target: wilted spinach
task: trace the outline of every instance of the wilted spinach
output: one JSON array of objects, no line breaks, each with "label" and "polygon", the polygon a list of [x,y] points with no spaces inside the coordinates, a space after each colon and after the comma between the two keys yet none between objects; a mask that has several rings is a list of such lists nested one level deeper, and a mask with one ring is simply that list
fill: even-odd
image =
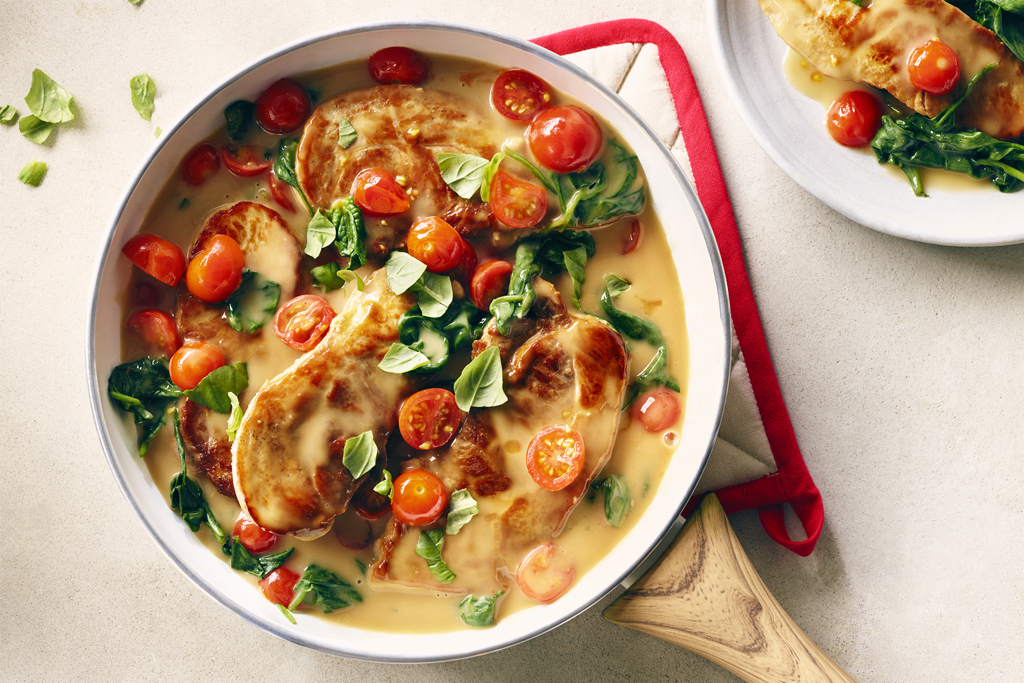
[{"label": "wilted spinach", "polygon": [[223,548],[227,548],[228,537],[216,519],[205,498],[199,484],[187,475],[185,455],[185,445],[181,435],[179,414],[175,409],[173,419],[174,433],[180,460],[181,471],[172,478],[170,486],[170,502],[172,509],[176,510],[191,530],[197,533],[203,521],[207,524]]},{"label": "wilted spinach", "polygon": [[136,424],[140,425],[139,436],[139,456],[145,456],[150,441],[166,420],[166,409],[182,395],[182,391],[170,379],[166,359],[147,357],[119,365],[113,369],[108,380],[108,394],[124,411],[132,413]]},{"label": "wilted spinach", "polygon": [[299,143],[299,138],[284,138],[280,141],[278,155],[273,168],[274,174],[280,179],[297,189],[311,217],[314,212],[297,179],[295,169],[297,150]]},{"label": "wilted spinach", "polygon": [[299,604],[304,602],[309,605],[320,604],[325,613],[348,607],[355,603],[362,602],[362,597],[348,582],[332,571],[313,564],[309,564],[294,589],[295,596],[288,608],[293,611]]},{"label": "wilted spinach", "polygon": [[273,319],[275,310],[279,302],[281,289],[279,284],[267,279],[257,272],[244,269],[242,276],[242,280],[238,288],[227,300],[227,320],[233,329],[247,333],[254,333]]}]

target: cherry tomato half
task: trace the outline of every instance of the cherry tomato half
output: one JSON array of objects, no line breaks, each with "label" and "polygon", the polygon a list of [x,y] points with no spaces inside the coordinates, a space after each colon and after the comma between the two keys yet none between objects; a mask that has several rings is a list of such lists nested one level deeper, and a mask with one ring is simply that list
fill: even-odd
[{"label": "cherry tomato half", "polygon": [[288,607],[294,598],[294,589],[300,578],[299,574],[283,566],[272,571],[259,581],[259,587],[267,599],[273,603]]},{"label": "cherry tomato half", "polygon": [[578,477],[585,455],[585,449],[583,439],[579,432],[566,425],[552,425],[541,430],[531,441],[527,449],[526,458],[527,468],[532,478],[543,488],[554,491],[562,490]]},{"label": "cherry tomato half", "polygon": [[629,231],[622,245],[621,255],[626,255],[631,253],[639,247],[642,241],[643,235],[643,225],[638,219],[634,219],[631,223]]},{"label": "cherry tomato half", "polygon": [[454,268],[450,271],[449,275],[454,279],[459,281],[468,289],[473,275],[477,268],[478,258],[474,247],[464,238],[462,238],[462,255]]},{"label": "cherry tomato half", "polygon": [[836,99],[827,112],[826,123],[828,131],[832,138],[840,144],[850,147],[868,146],[881,125],[881,112],[878,102],[870,93],[858,89],[843,94]]},{"label": "cherry tomato half", "polygon": [[291,193],[290,186],[286,183],[278,178],[275,174],[271,173],[267,176],[270,191],[273,198],[278,204],[288,211],[294,213],[295,211],[295,206],[291,198]]},{"label": "cherry tomato half", "polygon": [[149,234],[140,234],[128,241],[122,249],[122,253],[135,265],[154,278],[170,286],[176,286],[179,280],[186,270],[186,263],[184,255],[179,247],[165,239]]},{"label": "cherry tomato half", "polygon": [[571,560],[552,543],[547,543],[536,548],[523,559],[516,572],[516,581],[521,591],[528,599],[542,603],[551,602],[560,596],[571,586],[575,576],[575,567]]},{"label": "cherry tomato half", "polygon": [[952,91],[960,77],[960,62],[954,50],[938,40],[930,40],[912,51],[908,60],[908,75],[913,86],[918,89],[937,95],[944,95]]},{"label": "cherry tomato half", "polygon": [[207,179],[214,175],[219,166],[219,157],[216,147],[209,143],[202,143],[191,150],[184,160],[182,166],[182,175],[189,184],[196,186],[203,184]]},{"label": "cherry tomato half", "polygon": [[281,79],[270,86],[260,95],[255,104],[255,117],[260,126],[270,134],[287,134],[299,128],[311,114],[312,104],[306,89],[299,83],[291,79]]},{"label": "cherry tomato half", "polygon": [[235,175],[242,177],[255,177],[269,170],[272,166],[272,162],[266,149],[251,145],[244,145],[239,147],[225,146],[221,148],[221,157],[229,171]]},{"label": "cherry tomato half", "polygon": [[383,49],[371,54],[368,60],[368,68],[372,79],[378,83],[386,85],[395,83],[410,85],[416,84],[426,78],[429,68],[429,62],[421,54],[409,48],[396,46]]},{"label": "cherry tomato half", "polygon": [[458,265],[463,257],[465,241],[452,226],[439,217],[433,216],[419,219],[413,223],[407,236],[407,249],[409,254],[425,264],[429,272],[440,273],[451,269]]},{"label": "cherry tomato half", "polygon": [[405,190],[388,171],[378,168],[362,169],[355,177],[350,191],[356,204],[370,213],[381,215],[392,215],[402,213],[408,210],[410,206],[410,200]]},{"label": "cherry tomato half", "polygon": [[419,468],[405,471],[394,480],[392,511],[398,521],[409,526],[422,526],[436,521],[443,513],[447,506],[449,497],[442,481],[435,474]]},{"label": "cherry tomato half", "polygon": [[513,267],[509,262],[502,260],[490,260],[480,265],[473,274],[470,287],[470,294],[475,307],[487,312],[492,301],[496,298],[507,294]]},{"label": "cherry tomato half", "polygon": [[190,292],[199,299],[208,303],[215,303],[227,299],[239,286],[245,266],[245,255],[237,241],[227,235],[218,234],[212,236],[206,243],[205,248],[193,257],[189,263],[186,275],[186,284]]},{"label": "cherry tomato half", "polygon": [[402,436],[409,445],[421,450],[438,448],[449,442],[458,429],[461,419],[461,413],[453,393],[441,388],[430,388],[418,392],[409,397],[402,405],[399,416],[399,426]]},{"label": "cherry tomato half", "polygon": [[523,122],[530,121],[540,112],[550,107],[552,99],[550,87],[540,78],[525,70],[511,69],[500,74],[492,87],[491,94],[492,104],[499,114],[511,120]]},{"label": "cherry tomato half", "polygon": [[192,389],[212,371],[226,364],[225,357],[219,348],[207,342],[188,341],[173,354],[170,360],[169,367],[170,378],[178,387],[184,390]]},{"label": "cherry tomato half", "polygon": [[512,228],[524,228],[534,226],[542,220],[547,210],[547,195],[544,188],[521,180],[500,170],[494,175],[490,190],[490,203],[495,216],[499,221]]},{"label": "cherry tomato half", "polygon": [[148,347],[159,350],[164,357],[171,358],[180,345],[180,341],[174,320],[167,313],[157,310],[145,310],[135,314],[127,321],[127,328],[144,340]]},{"label": "cherry tomato half", "polygon": [[563,105],[551,108],[537,115],[533,120],[527,132],[528,144],[533,155],[543,166],[556,172],[565,173],[581,171],[591,164],[598,156],[602,148],[603,134],[595,118],[580,108],[570,105]]},{"label": "cherry tomato half", "polygon": [[658,432],[668,428],[677,422],[681,413],[681,409],[678,394],[665,387],[657,387],[637,397],[633,405],[633,415],[647,431]]},{"label": "cherry tomato half", "polygon": [[241,512],[235,522],[232,532],[232,536],[237,538],[240,543],[251,553],[258,554],[271,550],[277,543],[278,535],[264,529],[244,515]]},{"label": "cherry tomato half", "polygon": [[274,331],[281,340],[293,348],[305,352],[315,347],[328,332],[331,322],[337,315],[325,299],[315,295],[302,295],[291,300],[277,311],[274,321]]}]

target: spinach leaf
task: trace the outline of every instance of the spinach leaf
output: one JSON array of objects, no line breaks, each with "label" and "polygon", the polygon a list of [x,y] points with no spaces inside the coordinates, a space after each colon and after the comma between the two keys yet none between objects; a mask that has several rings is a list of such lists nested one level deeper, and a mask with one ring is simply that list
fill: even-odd
[{"label": "spinach leaf", "polygon": [[349,607],[356,603],[362,602],[361,595],[345,580],[332,571],[313,564],[309,564],[294,589],[295,597],[289,606],[289,610],[295,610],[303,602],[310,605],[322,604],[324,614]]},{"label": "spinach leaf", "polygon": [[389,286],[395,294],[402,294],[415,285],[426,270],[426,265],[405,252],[392,251],[386,264],[386,270]]},{"label": "spinach leaf", "polygon": [[569,274],[573,283],[573,303],[576,308],[580,310],[581,302],[582,286],[586,281],[585,266],[588,258],[585,247],[582,246],[575,249],[563,252],[563,257],[566,270]]},{"label": "spinach leaf", "polygon": [[244,100],[238,100],[225,107],[224,114],[227,131],[231,139],[235,141],[240,141],[244,139],[248,132],[249,126],[253,119],[255,105],[251,102]]},{"label": "spinach leaf", "polygon": [[490,162],[486,159],[466,154],[438,153],[437,162],[441,177],[454,192],[464,199],[470,199],[481,187],[485,172]]},{"label": "spinach leaf", "polygon": [[203,522],[207,524],[219,542],[223,545],[229,541],[227,535],[217,521],[204,496],[200,485],[187,475],[185,455],[185,445],[181,435],[179,414],[175,408],[173,419],[174,434],[179,455],[181,471],[172,478],[170,486],[170,504],[173,509],[178,510],[179,514],[193,532],[197,532]]},{"label": "spinach leaf", "polygon": [[504,404],[508,400],[503,390],[503,375],[500,355],[497,347],[493,346],[488,348],[471,361],[464,369],[453,385],[457,404],[461,410],[467,412],[473,407],[491,407]]},{"label": "spinach leaf", "polygon": [[348,148],[359,137],[357,132],[348,119],[343,118],[339,121],[338,128],[338,145],[343,148]]},{"label": "spinach leaf", "polygon": [[279,284],[267,279],[257,272],[244,269],[242,276],[242,280],[238,288],[227,300],[227,320],[233,329],[246,333],[253,333],[272,320],[280,298],[281,288]]},{"label": "spinach leaf", "polygon": [[349,269],[354,270],[367,263],[368,257],[365,243],[367,235],[363,218],[362,210],[351,197],[346,197],[334,204],[329,212],[329,216],[336,229],[336,238],[334,243],[340,255],[349,257]]},{"label": "spinach leaf", "polygon": [[[386,496],[389,500],[393,500],[393,482],[391,473],[386,469],[382,473],[383,479],[373,487],[373,491],[383,496]],[[365,574],[365,567],[363,573]]]},{"label": "spinach leaf", "polygon": [[601,480],[592,486],[603,495],[605,517],[611,527],[620,527],[631,506],[631,499],[628,488],[623,477],[619,475],[611,475]]},{"label": "spinach leaf", "polygon": [[446,313],[453,299],[453,292],[450,277],[425,271],[411,289],[417,292],[419,307],[423,315],[429,318],[440,318]]},{"label": "spinach leaf", "polygon": [[469,348],[473,341],[481,337],[488,318],[487,314],[477,309],[468,299],[454,300],[440,318],[428,318],[422,314],[418,305],[411,308],[403,314],[399,321],[399,341],[409,348],[426,356],[428,363],[413,370],[418,374],[425,374],[438,371],[446,365],[450,352]]},{"label": "spinach leaf", "polygon": [[131,101],[133,106],[143,120],[150,121],[154,110],[155,89],[155,84],[147,73],[143,73],[130,79]]},{"label": "spinach leaf", "polygon": [[278,155],[273,168],[274,174],[280,179],[297,189],[311,217],[314,212],[297,179],[295,171],[296,156],[299,143],[299,138],[283,138],[280,143]]},{"label": "spinach leaf", "polygon": [[325,292],[333,291],[344,286],[346,282],[355,281],[359,292],[364,290],[365,284],[361,277],[354,271],[349,269],[342,269],[336,262],[331,262],[320,266],[316,267],[311,270],[311,274],[314,280],[313,285]]},{"label": "spinach leaf", "polygon": [[399,342],[394,342],[378,365],[381,370],[395,374],[403,374],[418,369],[431,363],[430,359],[420,351]]},{"label": "spinach leaf", "polygon": [[468,299],[454,301],[438,322],[453,352],[471,348],[473,342],[481,337],[489,317],[487,313],[479,309]]},{"label": "spinach leaf", "polygon": [[366,575],[366,568],[367,570],[366,564],[361,561],[360,559],[356,558],[355,563],[361,574],[364,576]]},{"label": "spinach leaf", "polygon": [[479,508],[475,500],[467,489],[463,488],[452,493],[449,502],[445,532],[449,535],[455,535],[479,512]]},{"label": "spinach leaf", "polygon": [[237,395],[233,392],[227,392],[231,406],[231,410],[226,431],[229,442],[234,442],[244,414],[241,409]]},{"label": "spinach leaf", "polygon": [[37,144],[43,144],[48,138],[55,128],[56,124],[50,122],[46,122],[33,115],[28,115],[21,118],[18,123],[19,130],[24,137]]},{"label": "spinach leaf", "polygon": [[378,448],[374,440],[372,431],[368,430],[355,437],[347,439],[344,445],[343,454],[343,464],[349,471],[353,479],[358,479],[371,470],[376,463]]},{"label": "spinach leaf", "polygon": [[5,105],[0,108],[0,124],[7,125],[11,125],[18,119],[18,112],[12,105]]},{"label": "spinach leaf", "polygon": [[416,553],[427,561],[428,568],[437,580],[442,583],[450,583],[455,580],[456,576],[443,560],[441,553],[444,543],[444,531],[440,529],[422,530],[416,545]]},{"label": "spinach leaf", "polygon": [[497,601],[505,592],[499,591],[492,597],[477,597],[470,595],[464,598],[459,605],[460,618],[468,625],[474,627],[484,627],[493,625]]},{"label": "spinach leaf", "polygon": [[135,423],[140,426],[139,443],[139,456],[145,456],[150,441],[166,420],[166,409],[182,395],[182,391],[170,380],[166,359],[147,357],[119,365],[112,370],[108,382],[108,393],[111,398],[123,410],[133,414]]},{"label": "spinach leaf", "polygon": [[56,124],[73,120],[75,115],[72,109],[73,96],[60,86],[42,71],[34,68],[29,93],[25,96],[25,101],[31,113],[43,121]]},{"label": "spinach leaf", "polygon": [[248,385],[248,379],[246,363],[241,362],[216,368],[205,377],[194,388],[183,392],[186,397],[211,409],[220,414],[230,414],[232,409],[231,403],[228,394],[233,392],[237,397]]},{"label": "spinach leaf", "polygon": [[1024,16],[1024,4],[1017,0],[953,0],[950,4],[956,6],[977,23],[996,33],[998,37],[1018,59],[1024,59]]},{"label": "spinach leaf", "polygon": [[48,169],[47,164],[34,159],[30,162],[19,172],[17,178],[26,185],[37,186],[40,184]]},{"label": "spinach leaf", "polygon": [[317,209],[307,227],[306,242],[304,253],[313,258],[317,258],[325,247],[333,243],[337,235],[337,227],[331,220]]},{"label": "spinach leaf", "polygon": [[232,542],[230,565],[232,569],[243,571],[261,579],[265,578],[268,574],[281,566],[293,552],[295,548],[290,548],[273,554],[261,556],[254,556],[249,552],[236,535]]}]

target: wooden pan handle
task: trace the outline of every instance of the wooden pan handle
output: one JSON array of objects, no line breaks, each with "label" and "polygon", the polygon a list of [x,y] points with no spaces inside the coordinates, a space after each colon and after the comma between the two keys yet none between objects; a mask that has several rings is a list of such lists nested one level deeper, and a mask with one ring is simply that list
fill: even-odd
[{"label": "wooden pan handle", "polygon": [[769,592],[740,545],[716,496],[708,493],[688,520],[676,540],[656,565],[630,589],[607,607],[603,614],[608,620],[652,635],[690,650],[720,665],[749,683],[857,683],[854,679],[833,662],[795,623]]}]

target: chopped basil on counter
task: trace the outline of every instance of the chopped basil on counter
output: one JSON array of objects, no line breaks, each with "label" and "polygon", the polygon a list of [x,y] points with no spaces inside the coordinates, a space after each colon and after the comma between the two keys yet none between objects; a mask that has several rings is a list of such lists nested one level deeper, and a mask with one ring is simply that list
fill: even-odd
[{"label": "chopped basil on counter", "polygon": [[374,440],[372,431],[368,431],[346,440],[343,451],[343,464],[350,472],[354,480],[358,479],[371,470],[376,462],[378,452],[378,448]]},{"label": "chopped basil on counter", "polygon": [[483,351],[466,366],[454,384],[454,392],[458,406],[462,411],[467,412],[473,407],[492,407],[504,404],[508,400],[503,390],[503,376],[500,355],[497,347],[493,346]]},{"label": "chopped basil on counter", "polygon": [[154,136],[158,138],[162,134],[162,130],[159,126],[155,128],[154,132]]},{"label": "chopped basil on counter", "polygon": [[226,431],[229,442],[233,442],[236,437],[238,428],[239,428],[244,414],[240,406],[237,395],[233,392],[228,391],[228,395],[231,406],[231,410]]},{"label": "chopped basil on counter", "polygon": [[139,456],[145,456],[150,441],[166,420],[166,411],[183,393],[170,379],[166,359],[147,357],[116,366],[111,372],[108,382],[108,393],[112,400],[117,403],[122,410],[133,414],[135,423],[140,426],[139,435]]},{"label": "chopped basil on counter", "polygon": [[12,105],[5,105],[0,108],[0,124],[7,125],[11,125],[18,119],[18,112]]},{"label": "chopped basil on counter", "polygon": [[240,141],[244,139],[248,132],[249,126],[253,119],[255,105],[251,102],[244,100],[238,100],[225,107],[224,114],[227,131],[232,140],[236,141]]},{"label": "chopped basil on counter", "polygon": [[[389,500],[393,500],[393,482],[391,473],[386,468],[382,473],[383,479],[374,486],[373,491],[383,496],[387,496]],[[365,565],[363,568],[365,574]]]},{"label": "chopped basil on counter", "polygon": [[449,535],[455,535],[480,511],[475,500],[467,489],[463,488],[451,493],[447,514],[445,533]]},{"label": "chopped basil on counter", "polygon": [[73,120],[75,116],[72,107],[73,96],[39,69],[34,69],[29,93],[25,96],[25,101],[31,113],[43,121],[55,124]]},{"label": "chopped basil on counter", "polygon": [[348,119],[342,118],[338,124],[338,143],[341,148],[348,148],[359,137],[357,132]]},{"label": "chopped basil on counter", "polygon": [[155,84],[147,72],[134,77],[130,80],[131,100],[133,106],[143,120],[150,121],[154,110],[154,102],[156,89]]},{"label": "chopped basil on counter", "polygon": [[181,471],[172,478],[170,486],[170,502],[171,508],[177,510],[184,521],[193,532],[197,532],[203,522],[207,524],[221,545],[228,543],[228,537],[216,519],[203,494],[201,486],[187,475],[185,452],[186,448],[181,435],[179,414],[175,408],[173,418],[174,433],[180,460]]},{"label": "chopped basil on counter", "polygon": [[19,172],[17,179],[27,185],[38,186],[41,182],[46,173],[48,168],[46,163],[34,159]]},{"label": "chopped basil on counter", "polygon": [[416,546],[416,553],[427,561],[428,568],[437,580],[442,583],[450,583],[455,580],[456,576],[443,560],[441,553],[444,543],[444,531],[439,529],[422,530]]},{"label": "chopped basil on counter", "polygon": [[28,115],[21,118],[18,124],[19,130],[24,137],[37,144],[43,144],[49,137],[52,132],[55,128],[56,124],[50,122],[46,122],[34,115]]},{"label": "chopped basil on counter", "polygon": [[248,377],[246,363],[241,362],[217,368],[204,377],[194,388],[183,392],[186,397],[203,405],[218,413],[227,415],[231,413],[232,407],[228,393],[234,393],[237,397],[248,385]]},{"label": "chopped basil on counter", "polygon": [[295,596],[288,609],[293,611],[300,604],[304,602],[308,605],[321,605],[325,614],[351,606],[355,603],[362,602],[362,597],[349,583],[332,571],[313,564],[309,564],[294,589]]},{"label": "chopped basil on counter", "polygon": [[227,300],[227,319],[232,328],[238,331],[250,334],[255,332],[273,319],[275,311],[280,299],[281,288],[279,284],[267,279],[257,272],[245,269],[242,275],[242,280],[238,288]]},{"label": "chopped basil on counter", "polygon": [[472,595],[466,596],[459,604],[460,619],[468,625],[475,627],[484,627],[493,625],[497,600],[503,595],[505,591],[499,591],[492,597],[476,597]]},{"label": "chopped basil on counter", "polygon": [[290,548],[270,555],[254,556],[249,552],[236,535],[232,542],[230,565],[232,569],[240,570],[262,579],[282,565],[293,552],[295,548]]},{"label": "chopped basil on counter", "polygon": [[442,178],[455,193],[464,199],[470,199],[481,187],[485,172],[490,162],[486,159],[472,155],[464,154],[440,153],[437,157],[438,168]]}]

